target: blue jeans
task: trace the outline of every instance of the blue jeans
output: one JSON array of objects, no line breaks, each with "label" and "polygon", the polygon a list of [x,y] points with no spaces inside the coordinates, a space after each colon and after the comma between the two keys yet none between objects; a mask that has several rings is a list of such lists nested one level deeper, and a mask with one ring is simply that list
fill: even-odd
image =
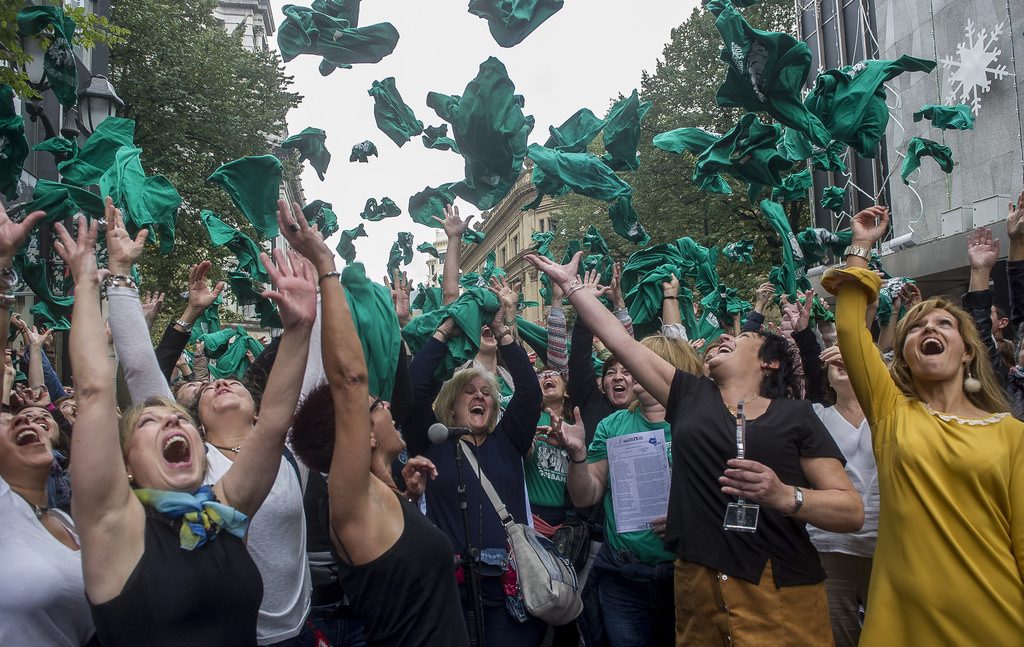
[{"label": "blue jeans", "polygon": [[610,647],[673,647],[675,641],[674,592],[671,563],[667,563],[667,569],[653,569],[655,577],[648,579],[630,579],[621,574],[624,570],[634,574],[638,570],[648,570],[634,565],[626,565],[620,557],[613,554],[613,549],[606,543],[596,559],[594,569],[598,577],[595,584],[603,618],[604,632]]},{"label": "blue jeans", "polygon": [[354,618],[345,616],[315,617],[311,614],[301,632],[297,636],[267,647],[319,647],[322,643],[319,638],[325,639],[330,647],[366,647],[366,643],[361,622]]}]

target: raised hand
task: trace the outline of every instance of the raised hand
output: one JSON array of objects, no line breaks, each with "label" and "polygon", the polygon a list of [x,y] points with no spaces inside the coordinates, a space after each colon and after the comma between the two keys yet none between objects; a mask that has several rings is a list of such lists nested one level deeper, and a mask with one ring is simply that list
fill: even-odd
[{"label": "raised hand", "polygon": [[[491,277],[491,285],[487,288],[498,297],[501,304],[501,311],[500,313],[503,317],[502,323],[507,326],[513,324],[517,313],[518,297],[522,284],[519,282],[514,285],[509,284],[504,277]],[[499,323],[497,315],[494,323]]]},{"label": "raised hand", "polygon": [[131,267],[143,253],[146,241],[149,233],[147,229],[141,229],[133,240],[128,233],[125,226],[121,211],[113,206],[112,198],[108,196],[105,201],[106,241],[109,258],[109,270],[114,274],[126,275],[130,273]]},{"label": "raised hand", "polygon": [[611,290],[611,286],[604,286],[600,285],[600,274],[595,270],[589,270],[584,274],[583,282],[584,286],[593,290],[597,296],[602,296],[610,294]]},{"label": "raised hand", "polygon": [[920,289],[915,284],[907,283],[900,294],[905,304],[908,309],[913,307],[920,303],[923,299]]},{"label": "raised hand", "polygon": [[662,282],[661,284],[663,296],[668,297],[677,297],[679,292],[680,282],[675,273],[673,272],[669,281]]},{"label": "raised hand", "polygon": [[165,297],[164,293],[160,292],[147,292],[141,304],[145,320],[149,328],[151,329],[163,305]]},{"label": "raised hand", "polygon": [[328,248],[317,228],[309,226],[298,204],[293,202],[290,207],[285,200],[279,200],[277,216],[280,231],[294,251],[309,260],[316,269],[318,275],[335,270],[335,260],[333,252]]},{"label": "raised hand", "polygon": [[972,270],[986,270],[990,272],[998,260],[1000,243],[998,239],[994,238],[990,229],[986,227],[979,227],[968,237],[968,256]]},{"label": "raised hand", "polygon": [[820,355],[819,358],[824,365],[835,365],[840,367],[844,367],[844,365],[839,347],[835,345],[825,349]]},{"label": "raised hand", "polygon": [[794,332],[798,332],[807,328],[809,324],[810,313],[813,305],[814,291],[807,291],[802,294],[804,298],[804,303],[789,303],[787,295],[783,294],[781,298],[783,318],[789,325]]},{"label": "raised hand", "polygon": [[[609,287],[609,293],[613,304],[613,308],[617,310],[625,308],[624,300],[621,288],[621,264],[617,262],[613,264],[613,272],[610,286]],[[678,286],[677,291],[678,294]]]},{"label": "raised hand", "polygon": [[417,456],[409,459],[402,469],[402,477],[406,485],[405,497],[414,502],[419,500],[424,494],[428,481],[436,479],[438,475],[437,467],[427,458],[423,456]]},{"label": "raised hand", "polygon": [[585,431],[579,407],[575,407],[574,412],[575,423],[570,423],[549,408],[546,409],[551,419],[551,423],[547,435],[549,442],[564,449],[569,455],[570,459],[577,462],[586,459],[586,451]]},{"label": "raised hand", "polygon": [[286,331],[295,328],[311,328],[316,318],[316,293],[317,287],[315,271],[305,259],[293,250],[289,250],[287,260],[282,250],[275,248],[273,264],[267,254],[261,254],[261,260],[276,289],[263,291],[262,296],[270,299],[278,306],[282,325]]},{"label": "raised hand", "polygon": [[1019,240],[1024,238],[1024,192],[1022,192],[1015,203],[1011,202],[1009,206],[1009,214],[1007,220],[1007,233],[1010,238]]},{"label": "raised hand", "polygon": [[30,232],[46,215],[44,211],[35,211],[29,214],[19,223],[14,223],[9,217],[4,207],[0,204],[0,268],[8,268]]},{"label": "raised hand", "polygon": [[773,284],[769,282],[764,282],[755,290],[755,302],[754,309],[757,313],[762,314],[764,310],[771,302],[775,294],[775,288]]},{"label": "raised hand", "polygon": [[207,275],[212,266],[211,261],[204,261],[196,265],[191,266],[188,281],[188,308],[193,311],[196,317],[212,305],[225,288],[224,281],[218,282],[212,291],[207,280]]},{"label": "raised hand", "polygon": [[41,332],[35,327],[29,327],[26,325],[21,331],[26,344],[35,348],[43,348],[52,337],[53,331],[45,329]]},{"label": "raised hand", "polygon": [[61,223],[56,223],[54,227],[58,234],[58,240],[54,242],[54,247],[71,271],[76,283],[93,282],[98,283],[97,265],[95,256],[98,227],[98,222],[96,218],[86,223],[84,218],[79,218],[78,223],[77,234],[74,240]]},{"label": "raised hand", "polygon": [[434,220],[441,224],[449,240],[457,239],[466,231],[475,215],[466,216],[465,220],[460,218],[458,208],[453,205],[446,205],[444,209],[444,218],[433,216]]},{"label": "raised hand", "polygon": [[552,260],[545,257],[533,254],[529,254],[524,257],[526,261],[542,272],[548,275],[552,282],[558,285],[563,292],[566,292],[570,283],[577,278],[578,266],[583,253],[582,251],[576,253],[567,265],[561,265]]},{"label": "raised hand", "polygon": [[890,216],[888,208],[881,206],[872,206],[858,213],[852,218],[851,226],[852,232],[852,239],[855,245],[871,246],[885,235],[887,230]]},{"label": "raised hand", "polygon": [[394,278],[392,282],[386,275],[384,278],[384,284],[389,289],[399,323],[404,327],[411,319],[411,315],[410,298],[412,289],[407,274],[396,269],[394,272]]}]

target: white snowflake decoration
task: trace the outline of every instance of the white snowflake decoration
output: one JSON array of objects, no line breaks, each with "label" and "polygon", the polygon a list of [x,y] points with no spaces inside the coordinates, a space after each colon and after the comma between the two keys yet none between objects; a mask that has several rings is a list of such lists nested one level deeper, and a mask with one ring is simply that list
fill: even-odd
[{"label": "white snowflake decoration", "polygon": [[984,29],[977,33],[973,22],[969,20],[965,29],[966,40],[957,46],[957,60],[947,56],[940,61],[943,67],[951,71],[951,90],[948,101],[970,104],[975,115],[979,113],[981,102],[981,94],[989,92],[992,79],[1000,80],[1013,75],[1008,72],[1006,65],[998,65],[998,58],[1002,52],[994,46],[1002,34],[1006,22],[996,25],[991,31]]}]

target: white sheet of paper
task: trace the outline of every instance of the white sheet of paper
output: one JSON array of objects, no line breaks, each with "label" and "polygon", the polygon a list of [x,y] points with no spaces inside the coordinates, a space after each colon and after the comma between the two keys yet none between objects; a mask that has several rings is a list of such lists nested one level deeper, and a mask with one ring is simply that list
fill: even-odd
[{"label": "white sheet of paper", "polygon": [[616,437],[607,441],[609,472],[617,532],[622,533],[650,529],[652,521],[667,514],[671,475],[667,456],[664,430],[655,430]]}]

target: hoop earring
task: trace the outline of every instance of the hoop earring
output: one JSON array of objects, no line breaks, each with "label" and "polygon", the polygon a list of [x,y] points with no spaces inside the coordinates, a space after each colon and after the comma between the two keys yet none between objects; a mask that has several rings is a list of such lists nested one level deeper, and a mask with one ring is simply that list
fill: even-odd
[{"label": "hoop earring", "polygon": [[963,382],[963,388],[966,393],[973,394],[980,392],[982,389],[982,385],[980,381],[973,377],[973,376],[969,368],[967,374],[967,376]]}]

